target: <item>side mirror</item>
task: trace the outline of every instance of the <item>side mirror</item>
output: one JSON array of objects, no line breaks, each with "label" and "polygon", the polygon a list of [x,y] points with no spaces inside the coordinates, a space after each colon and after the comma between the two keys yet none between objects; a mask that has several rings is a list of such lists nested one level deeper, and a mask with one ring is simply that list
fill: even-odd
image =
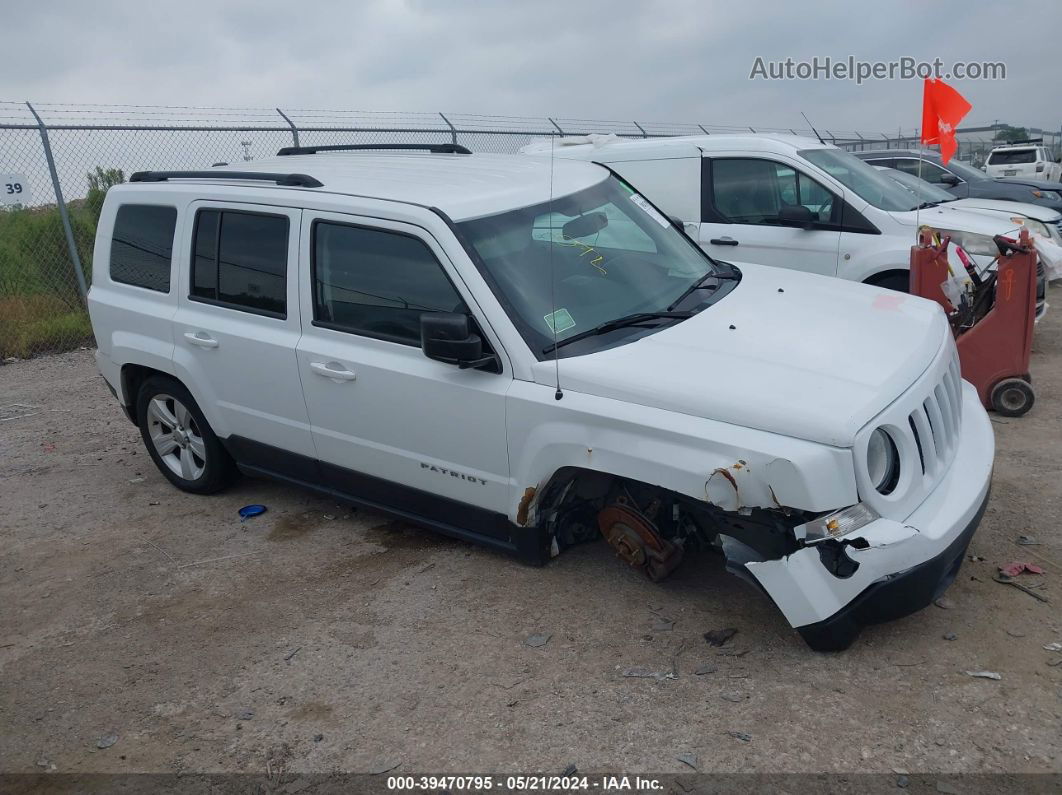
[{"label": "side mirror", "polygon": [[953,174],[946,172],[940,176],[939,181],[943,184],[953,187],[960,183],[960,179]]},{"label": "side mirror", "polygon": [[484,356],[481,336],[470,332],[469,315],[458,313],[431,312],[422,314],[420,318],[422,351],[428,358],[449,364],[456,364],[462,369],[483,367],[496,363],[496,358],[492,355]]},{"label": "side mirror", "polygon": [[816,219],[814,214],[808,208],[803,205],[795,204],[797,205],[785,205],[779,210],[778,219],[782,222],[788,225],[800,226],[806,229],[811,229]]}]

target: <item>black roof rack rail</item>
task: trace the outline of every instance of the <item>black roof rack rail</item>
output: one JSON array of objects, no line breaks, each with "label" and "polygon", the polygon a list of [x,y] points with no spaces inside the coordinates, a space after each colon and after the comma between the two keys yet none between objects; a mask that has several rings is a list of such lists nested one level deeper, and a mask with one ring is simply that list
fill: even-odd
[{"label": "black roof rack rail", "polygon": [[1027,144],[1042,143],[1044,139],[1041,136],[1040,138],[1022,139],[997,143],[997,148],[1006,146]]},{"label": "black roof rack rail", "polygon": [[320,152],[342,151],[391,150],[426,151],[436,154],[456,154],[469,155],[473,153],[464,146],[454,143],[421,144],[417,143],[381,143],[377,144],[355,144],[312,146],[300,146],[284,147],[277,151],[277,156],[316,154]]},{"label": "black roof rack rail", "polygon": [[276,173],[241,171],[202,170],[198,171],[143,171],[132,173],[129,182],[162,182],[171,179],[246,180],[264,181],[271,182],[281,186],[304,187],[323,187],[323,183],[309,175],[297,173]]}]

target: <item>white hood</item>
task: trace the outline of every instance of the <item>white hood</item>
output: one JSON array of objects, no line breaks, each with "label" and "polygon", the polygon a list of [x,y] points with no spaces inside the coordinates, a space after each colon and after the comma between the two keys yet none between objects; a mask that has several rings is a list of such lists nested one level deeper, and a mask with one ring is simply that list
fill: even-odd
[{"label": "white hood", "polygon": [[919,211],[896,212],[890,213],[899,223],[914,228],[918,225],[926,225],[941,229],[949,229],[991,236],[1002,234],[1014,234],[1016,225],[1007,218],[955,208],[948,204],[925,208]]},{"label": "white hood", "polygon": [[957,210],[979,212],[983,213],[987,212],[1004,213],[1006,218],[1013,216],[1025,216],[1049,224],[1057,224],[1062,218],[1058,212],[1048,207],[1027,203],[971,197],[948,202],[947,206]]},{"label": "white hood", "polygon": [[[858,430],[905,391],[931,363],[950,331],[940,305],[917,297],[839,279],[741,263],[742,280],[729,294],[696,316],[638,340],[605,351],[560,359],[561,388],[844,447],[851,445]],[[536,382],[554,384],[554,364],[549,360],[535,367]]]}]

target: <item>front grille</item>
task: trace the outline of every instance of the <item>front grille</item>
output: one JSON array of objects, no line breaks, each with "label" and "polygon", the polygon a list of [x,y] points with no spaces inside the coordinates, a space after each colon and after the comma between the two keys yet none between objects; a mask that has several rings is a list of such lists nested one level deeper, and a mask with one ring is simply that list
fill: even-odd
[{"label": "front grille", "polygon": [[957,446],[961,421],[960,376],[958,362],[953,360],[938,382],[929,390],[925,399],[908,415],[908,422],[918,451],[919,463],[923,477],[934,478],[940,470],[946,469]]},{"label": "front grille", "polygon": [[[933,492],[950,467],[959,447],[962,430],[962,383],[960,367],[954,341],[949,338],[934,361],[910,388],[862,430],[856,446],[857,458],[857,480],[861,499],[886,518],[903,520]],[[899,457],[900,476],[895,488],[887,494],[880,493],[871,482],[866,465],[867,442],[875,428],[882,428],[893,438]]]}]

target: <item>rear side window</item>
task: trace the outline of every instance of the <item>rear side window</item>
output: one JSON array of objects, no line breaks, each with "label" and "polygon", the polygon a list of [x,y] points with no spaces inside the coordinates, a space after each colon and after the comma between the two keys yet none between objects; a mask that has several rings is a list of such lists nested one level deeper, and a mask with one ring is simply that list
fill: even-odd
[{"label": "rear side window", "polygon": [[933,184],[942,184],[942,177],[950,172],[932,163],[927,161],[909,158],[903,158],[896,161],[895,168],[903,172],[922,179]]},{"label": "rear side window", "polygon": [[190,298],[280,318],[286,317],[286,288],[289,224],[288,217],[237,211],[208,209],[197,212],[193,248],[192,277]]},{"label": "rear side window", "polygon": [[315,322],[334,329],[411,345],[420,345],[420,316],[425,312],[468,312],[467,308],[429,248],[419,239],[403,234],[321,221],[313,224],[313,290]]},{"label": "rear side window", "polygon": [[111,244],[109,270],[112,281],[136,286],[165,293],[169,293],[172,253],[177,215],[176,207],[128,204],[118,207]]}]

